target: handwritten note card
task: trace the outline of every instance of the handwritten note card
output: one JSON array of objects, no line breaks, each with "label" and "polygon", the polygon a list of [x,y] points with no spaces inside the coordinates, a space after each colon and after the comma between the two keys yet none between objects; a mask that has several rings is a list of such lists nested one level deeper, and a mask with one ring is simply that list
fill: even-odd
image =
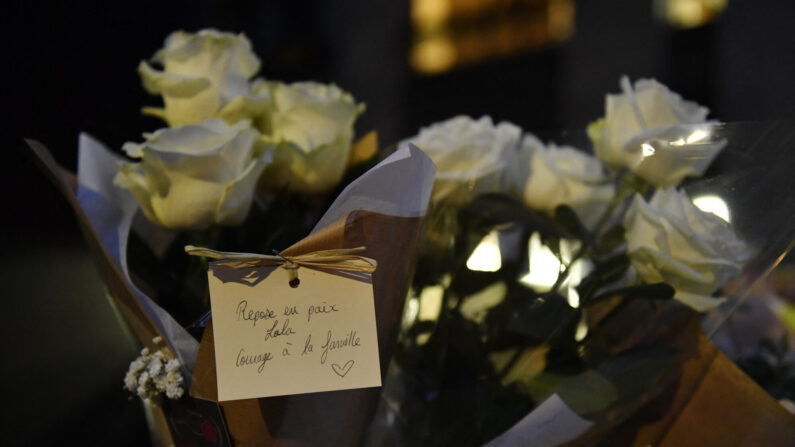
[{"label": "handwritten note card", "polygon": [[369,273],[337,274],[306,268],[299,269],[299,286],[290,287],[288,270],[278,267],[234,268],[212,266],[208,275],[212,309],[219,401],[381,386],[381,382],[371,277]]}]

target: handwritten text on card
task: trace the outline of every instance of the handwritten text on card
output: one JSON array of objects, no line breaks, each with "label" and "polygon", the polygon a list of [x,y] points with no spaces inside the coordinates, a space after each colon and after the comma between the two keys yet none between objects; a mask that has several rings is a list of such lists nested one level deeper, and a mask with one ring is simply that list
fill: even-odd
[{"label": "handwritten text on card", "polygon": [[306,268],[299,269],[300,284],[297,288],[290,287],[288,271],[278,267],[239,268],[211,267],[209,281],[213,319],[219,401],[369,387],[381,385],[371,277],[369,273],[337,274]]}]

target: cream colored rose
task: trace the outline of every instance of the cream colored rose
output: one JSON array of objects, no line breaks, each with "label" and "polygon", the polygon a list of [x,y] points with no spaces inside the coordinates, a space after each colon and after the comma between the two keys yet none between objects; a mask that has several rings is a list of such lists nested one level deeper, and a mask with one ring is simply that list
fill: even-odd
[{"label": "cream colored rose", "polygon": [[698,311],[705,311],[720,304],[722,300],[710,297],[719,287],[740,273],[750,255],[748,247],[736,236],[726,222],[712,214],[701,211],[692,202],[685,192],[670,188],[657,190],[648,204],[639,194],[635,196],[624,220],[628,245],[628,251],[632,264],[644,280],[650,283],[665,282],[676,289],[675,298]]},{"label": "cream colored rose", "polygon": [[197,124],[159,130],[150,134],[144,134],[145,140],[142,144],[126,143],[123,148],[130,157],[140,159],[140,163],[122,163],[115,179],[115,184],[130,190],[135,196],[141,208],[150,221],[169,229],[199,229],[214,225],[238,225],[245,219],[252,201],[254,188],[262,171],[272,161],[272,149],[263,150],[256,145],[257,133],[246,119],[232,126],[219,119],[207,119]]},{"label": "cream colored rose", "polygon": [[467,116],[458,116],[421,129],[419,134],[407,140],[422,149],[433,161],[437,167],[436,179],[431,200],[463,200],[469,197],[484,193],[502,191],[505,187],[505,169],[515,156],[520,143],[521,128],[507,122],[501,122],[495,126],[490,117],[484,116],[477,121]]},{"label": "cream colored rose", "polygon": [[258,89],[269,89],[273,98],[273,108],[260,123],[263,139],[276,147],[273,164],[263,178],[272,187],[285,187],[296,192],[310,194],[327,192],[339,184],[347,166],[354,133],[354,122],[364,109],[364,104],[357,104],[352,96],[335,85],[327,85],[314,82],[301,82],[289,84],[272,82],[260,85]]},{"label": "cream colored rose", "polygon": [[270,100],[268,91],[253,92],[248,81],[260,69],[260,62],[251,49],[251,44],[243,34],[236,35],[206,28],[194,34],[181,31],[174,32],[167,37],[164,47],[155,54],[152,60],[162,65],[163,71],[156,70],[143,60],[139,65],[138,70],[144,86],[149,93],[162,95],[165,108],[145,108],[143,112],[161,117],[172,127],[189,124],[195,124],[207,117],[219,117],[232,124],[242,119],[255,117],[265,112]]},{"label": "cream colored rose", "polygon": [[677,186],[686,176],[701,176],[726,142],[715,138],[713,131],[714,123],[707,122],[708,109],[693,102],[686,101],[655,80],[643,79],[636,81],[634,89],[627,77],[621,77],[622,94],[607,94],[604,117],[589,125],[588,133],[593,143],[596,156],[608,165],[615,168],[626,167],[656,187]]},{"label": "cream colored rose", "polygon": [[587,227],[593,227],[615,194],[615,187],[605,173],[601,163],[591,155],[570,147],[559,147],[553,144],[546,146],[533,135],[526,135],[523,140],[517,161],[510,167],[512,188],[522,198],[528,207],[550,214],[554,213],[555,208],[560,205],[566,205],[572,208]]}]

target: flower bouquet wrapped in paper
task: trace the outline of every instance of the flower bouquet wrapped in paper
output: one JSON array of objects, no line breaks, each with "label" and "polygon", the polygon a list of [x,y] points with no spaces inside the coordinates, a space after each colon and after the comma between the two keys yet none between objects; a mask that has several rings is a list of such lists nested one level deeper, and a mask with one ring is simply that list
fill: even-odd
[{"label": "flower bouquet wrapped in paper", "polygon": [[[707,120],[708,109],[683,99],[655,80],[621,79],[622,93],[607,95],[605,115],[582,133],[556,135],[573,146],[548,143],[510,123],[460,116],[422,129],[408,140],[428,153],[438,167],[426,232],[404,317],[402,334],[369,443],[373,445],[784,445],[795,435],[795,419],[716,350],[707,338],[742,300],[749,286],[784,256],[795,239],[792,201],[783,193],[791,188],[789,169],[775,165],[793,132],[783,124],[723,124]],[[702,331],[699,314],[711,313]],[[731,296],[721,291],[732,280]],[[595,155],[583,150],[591,144]]]},{"label": "flower bouquet wrapped in paper", "polygon": [[[390,362],[436,169],[430,159],[415,147],[405,145],[388,157],[377,155],[377,138],[372,133],[354,143],[354,120],[365,108],[339,87],[311,82],[289,84],[253,78],[260,66],[245,36],[204,29],[198,33],[174,32],[152,59],[159,69],[143,61],[138,68],[146,91],[162,96],[163,108],[144,108],[144,112],[160,117],[170,126],[143,135],[143,141],[124,144],[125,159],[84,133],[80,137],[77,177],[58,166],[42,144],[29,140],[33,152],[72,206],[107,284],[109,297],[144,348],[123,379],[124,387],[144,399],[156,443],[164,445],[351,445],[360,442],[378,400],[381,378]],[[306,290],[315,276],[344,290],[357,285],[367,291],[355,306],[370,305],[362,324],[373,329],[365,335],[356,325],[346,346],[375,353],[368,370],[372,380],[355,385],[336,385],[327,393],[281,390],[220,396],[214,341],[239,337],[233,330],[214,330],[208,290],[215,278],[207,257],[188,255],[185,246],[205,247],[188,251],[201,255],[234,252],[272,255],[284,260],[283,270],[304,280],[296,290]],[[298,300],[283,309],[238,311],[242,323],[254,322],[259,356],[238,354],[237,367],[266,363],[276,352],[282,359],[269,364],[288,364],[288,354],[311,344],[306,335],[291,329],[311,311],[338,312],[327,319],[345,323],[348,318],[338,289],[322,289],[324,304]],[[322,356],[326,376],[352,381],[365,366],[349,364],[334,352]],[[366,280],[350,275],[329,252],[367,261]],[[251,381],[260,384],[279,378],[260,367]],[[323,334],[314,332],[315,357],[321,356]],[[250,283],[252,292],[269,294],[269,290]],[[262,314],[274,325],[256,324]]]}]

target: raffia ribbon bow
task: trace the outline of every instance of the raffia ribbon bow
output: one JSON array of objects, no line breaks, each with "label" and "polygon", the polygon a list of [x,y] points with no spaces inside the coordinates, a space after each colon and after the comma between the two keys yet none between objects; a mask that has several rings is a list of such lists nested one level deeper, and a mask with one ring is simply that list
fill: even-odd
[{"label": "raffia ribbon bow", "polygon": [[232,268],[248,268],[264,266],[281,266],[289,271],[291,284],[297,280],[297,271],[299,267],[317,268],[355,272],[374,272],[377,266],[377,261],[357,254],[365,251],[366,247],[361,247],[315,251],[300,255],[287,257],[280,254],[272,255],[218,251],[206,248],[187,245],[184,250],[190,255],[201,256],[218,260],[217,265]]}]

